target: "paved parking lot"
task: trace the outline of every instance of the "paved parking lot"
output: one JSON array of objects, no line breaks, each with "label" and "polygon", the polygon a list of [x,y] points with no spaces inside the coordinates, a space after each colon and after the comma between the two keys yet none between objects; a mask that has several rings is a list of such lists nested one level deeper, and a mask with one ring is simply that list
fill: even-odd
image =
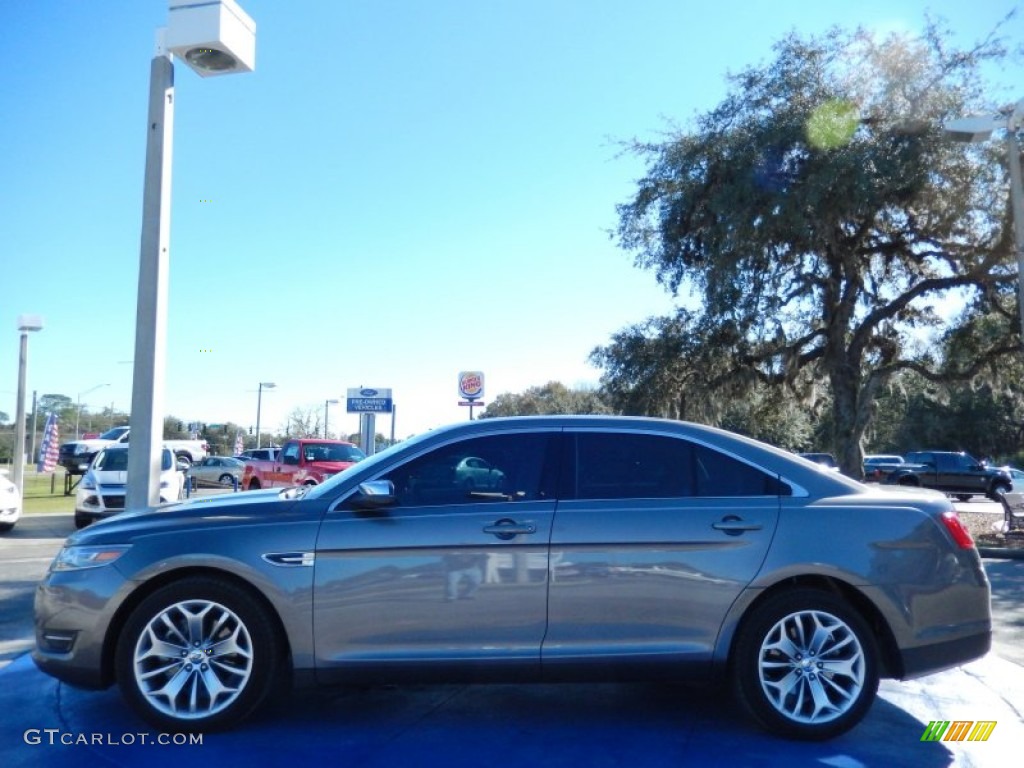
[{"label": "paved parking lot", "polygon": [[[684,687],[641,685],[565,685],[411,686],[296,693],[279,699],[267,710],[227,734],[203,734],[201,745],[155,733],[128,710],[115,689],[97,693],[72,690],[37,671],[25,653],[31,642],[31,591],[63,538],[72,529],[70,516],[27,516],[13,533],[0,538],[0,650],[8,663],[0,672],[0,766],[144,765],[293,765],[301,760],[367,768],[403,766],[482,766],[498,761],[521,766],[679,766],[683,765],[988,766],[1017,765],[1024,737],[1024,561],[988,561],[998,627],[997,651],[979,662],[913,682],[883,682],[879,700],[858,729],[824,745],[786,742],[758,731],[741,718],[723,691]],[[932,720],[996,721],[989,741],[923,743],[920,738]]]}]

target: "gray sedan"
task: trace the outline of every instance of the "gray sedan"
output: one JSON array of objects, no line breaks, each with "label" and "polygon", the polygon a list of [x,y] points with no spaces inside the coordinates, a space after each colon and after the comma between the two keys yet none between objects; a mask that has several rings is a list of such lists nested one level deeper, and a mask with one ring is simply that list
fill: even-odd
[{"label": "gray sedan", "polygon": [[244,461],[232,457],[210,456],[205,458],[200,462],[192,465],[186,473],[186,478],[192,478],[195,483],[194,487],[215,485],[230,486],[236,481],[240,483],[245,467]]},{"label": "gray sedan", "polygon": [[[559,681],[643,679],[727,681],[752,720],[782,735],[807,739],[830,738],[855,726],[873,703],[880,677],[910,679],[985,655],[990,645],[989,587],[977,551],[947,498],[870,488],[778,449],[709,427],[663,420],[607,417],[538,417],[472,421],[424,434],[354,465],[322,485],[207,498],[151,511],[128,512],[71,536],[36,593],[36,664],[72,685],[98,688],[116,683],[139,714],[165,732],[226,728],[250,714],[285,677],[298,685],[403,681]],[[482,488],[458,482],[457,468],[470,457],[501,473],[501,481]]]}]

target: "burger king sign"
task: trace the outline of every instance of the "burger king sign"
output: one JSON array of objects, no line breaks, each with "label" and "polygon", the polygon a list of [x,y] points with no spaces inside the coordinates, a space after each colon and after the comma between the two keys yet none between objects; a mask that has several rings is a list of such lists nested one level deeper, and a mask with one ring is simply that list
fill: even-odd
[{"label": "burger king sign", "polygon": [[480,399],[484,396],[484,376],[483,372],[477,371],[464,371],[459,373],[458,377],[459,395],[462,399],[473,401]]}]

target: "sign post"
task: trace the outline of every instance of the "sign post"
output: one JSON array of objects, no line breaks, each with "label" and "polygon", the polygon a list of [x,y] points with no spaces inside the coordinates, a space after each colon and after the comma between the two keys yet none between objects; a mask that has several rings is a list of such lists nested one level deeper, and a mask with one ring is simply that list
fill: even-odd
[{"label": "sign post", "polygon": [[360,434],[364,453],[368,456],[375,454],[375,413],[392,413],[393,409],[392,389],[388,388],[379,388],[359,387],[347,389],[346,406],[347,412],[360,414]]}]

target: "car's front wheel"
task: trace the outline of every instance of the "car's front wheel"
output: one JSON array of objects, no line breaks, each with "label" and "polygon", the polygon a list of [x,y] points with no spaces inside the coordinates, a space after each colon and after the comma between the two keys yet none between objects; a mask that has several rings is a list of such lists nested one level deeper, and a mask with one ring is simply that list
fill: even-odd
[{"label": "car's front wheel", "polygon": [[864,716],[875,699],[879,682],[878,655],[870,628],[860,616],[838,597],[814,589],[801,589],[774,595],[756,607],[740,629],[733,657],[734,689],[740,702],[756,721],[769,730],[790,737],[811,740],[832,738],[854,727]]},{"label": "car's front wheel", "polygon": [[1001,502],[1004,495],[1011,491],[1011,487],[1004,483],[997,483],[993,485],[989,494],[989,498],[993,501],[997,502]]},{"label": "car's front wheel", "polygon": [[130,615],[120,635],[116,651],[117,679],[125,699],[145,720],[167,732],[208,731],[229,727],[249,715],[263,700],[271,688],[281,665],[281,644],[266,610],[244,588],[212,578],[194,577],[164,586],[142,601]]}]

